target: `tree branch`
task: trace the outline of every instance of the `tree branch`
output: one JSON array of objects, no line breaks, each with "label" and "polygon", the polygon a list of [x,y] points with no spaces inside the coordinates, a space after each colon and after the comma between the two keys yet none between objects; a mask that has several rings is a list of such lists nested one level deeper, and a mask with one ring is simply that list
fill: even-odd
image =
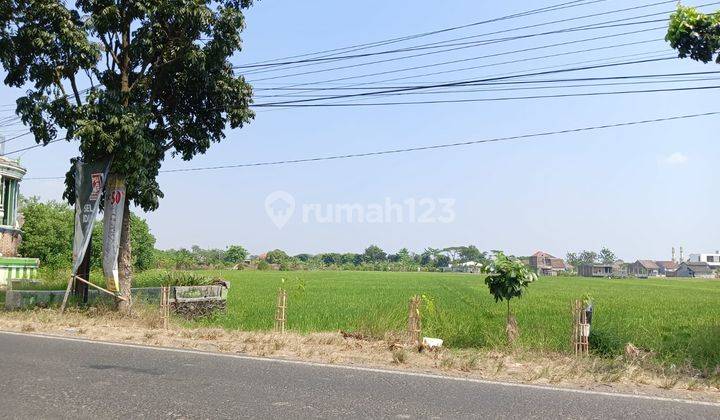
[{"label": "tree branch", "polygon": [[173,147],[175,146],[174,141],[171,141],[169,142],[163,146],[163,152],[167,152],[169,150]]},{"label": "tree branch", "polygon": [[82,104],[79,92],[77,86],[75,76],[74,74],[73,74],[69,76],[69,78],[74,95],[78,106],[82,106]]},{"label": "tree branch", "polygon": [[146,62],[142,67],[135,81],[131,84],[129,89],[132,91],[135,86],[144,79],[145,79],[147,75],[145,73],[150,64],[148,63],[150,62]]},{"label": "tree branch", "polygon": [[107,53],[108,53],[112,56],[113,60],[113,68],[115,64],[120,62],[120,61],[116,53],[113,48],[112,49],[109,42],[105,40],[104,36],[100,35],[99,36],[99,37]]},{"label": "tree branch", "polygon": [[68,96],[61,82],[60,72],[57,68],[55,71],[55,83],[56,85],[60,90],[64,98],[67,98]]}]

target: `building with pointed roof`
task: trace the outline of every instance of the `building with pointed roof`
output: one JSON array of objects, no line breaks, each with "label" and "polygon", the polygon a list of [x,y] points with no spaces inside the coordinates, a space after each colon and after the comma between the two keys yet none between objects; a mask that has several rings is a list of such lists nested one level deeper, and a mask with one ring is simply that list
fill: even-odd
[{"label": "building with pointed roof", "polygon": [[542,251],[538,251],[530,256],[528,264],[532,270],[534,270],[538,275],[555,276],[562,272],[567,271],[569,268],[563,259],[555,257]]}]

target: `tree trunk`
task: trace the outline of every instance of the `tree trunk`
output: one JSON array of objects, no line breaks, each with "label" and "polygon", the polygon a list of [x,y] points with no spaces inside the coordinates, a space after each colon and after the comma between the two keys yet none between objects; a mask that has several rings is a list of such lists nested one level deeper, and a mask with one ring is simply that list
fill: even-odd
[{"label": "tree trunk", "polygon": [[510,302],[511,301],[507,300],[507,313],[506,332],[508,344],[512,345],[515,342],[519,335],[519,332],[516,318],[512,314],[510,310]]},{"label": "tree trunk", "polygon": [[[127,313],[131,311],[132,304],[131,299],[132,273],[132,265],[130,235],[130,217],[129,200],[126,193],[119,249],[118,265],[119,275],[119,295],[127,300],[120,301],[118,307],[120,312]],[[130,25],[129,21],[124,21],[121,36],[121,61],[120,66],[122,103],[126,110],[129,105],[130,91],[129,83],[130,65]]]},{"label": "tree trunk", "polygon": [[132,305],[131,299],[132,273],[132,262],[130,236],[130,214],[129,201],[126,197],[124,208],[119,248],[118,266],[119,272],[119,296],[128,299],[125,301],[120,301],[118,307],[121,312],[129,313]]}]

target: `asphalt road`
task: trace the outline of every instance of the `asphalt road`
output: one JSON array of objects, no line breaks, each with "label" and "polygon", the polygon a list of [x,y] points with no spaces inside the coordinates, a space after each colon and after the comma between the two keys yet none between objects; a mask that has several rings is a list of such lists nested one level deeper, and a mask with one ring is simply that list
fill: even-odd
[{"label": "asphalt road", "polygon": [[453,379],[355,368],[348,368],[175,350],[71,340],[0,332],[0,418],[239,418],[303,418],[312,417],[335,418],[428,418],[634,418],[720,418],[720,406],[659,399],[642,398]]}]

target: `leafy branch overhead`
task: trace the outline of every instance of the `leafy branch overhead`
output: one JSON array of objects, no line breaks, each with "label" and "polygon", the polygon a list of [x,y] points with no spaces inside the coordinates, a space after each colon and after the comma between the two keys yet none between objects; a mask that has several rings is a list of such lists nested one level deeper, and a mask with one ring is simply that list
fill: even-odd
[{"label": "leafy branch overhead", "polygon": [[668,31],[666,37],[672,48],[677,50],[680,58],[688,58],[705,63],[713,61],[720,64],[720,21],[720,14],[716,13],[708,14],[701,13],[694,8],[679,5],[675,13],[671,15]]},{"label": "leafy branch overhead", "polygon": [[[59,0],[12,0],[4,2],[0,16],[0,62],[7,72],[5,84],[16,87],[31,86],[17,102],[17,113],[35,136],[37,142],[46,144],[61,137],[61,131],[66,131],[67,140],[80,140],[81,155],[88,160],[114,156],[113,170],[126,179],[129,198],[146,210],[154,210],[163,194],[156,180],[162,162],[168,152],[185,160],[207,151],[211,144],[223,140],[225,127],[239,128],[252,120],[252,88],[242,77],[234,74],[230,60],[242,47],[240,32],[245,26],[242,9],[251,5],[251,0],[204,1],[200,0],[78,0],[72,9]],[[72,203],[74,196],[73,173],[67,173],[65,197]]]}]

